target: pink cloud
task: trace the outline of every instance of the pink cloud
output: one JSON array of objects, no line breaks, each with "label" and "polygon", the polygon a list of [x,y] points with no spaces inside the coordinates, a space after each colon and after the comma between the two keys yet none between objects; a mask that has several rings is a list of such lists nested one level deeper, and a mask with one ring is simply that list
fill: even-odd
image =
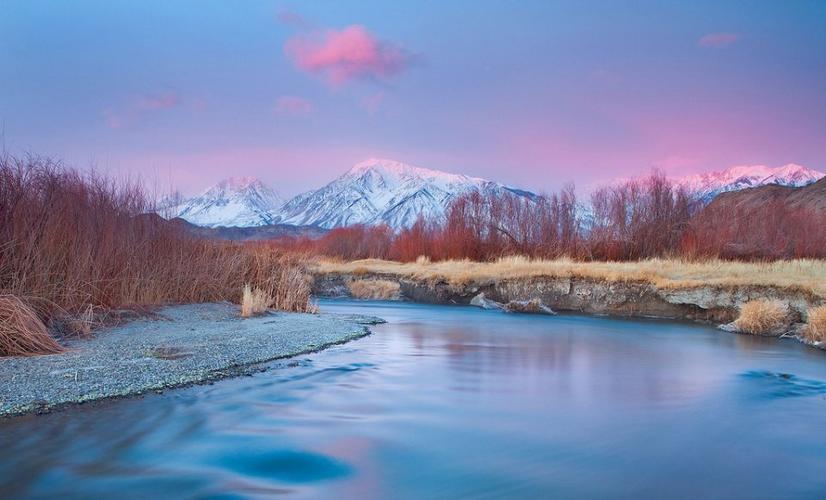
[{"label": "pink cloud", "polygon": [[181,103],[181,99],[177,92],[173,91],[163,91],[163,92],[151,94],[144,94],[133,96],[129,101],[122,105],[117,107],[110,107],[104,110],[104,117],[107,126],[112,129],[120,129],[142,120],[148,116],[160,113],[178,107]]},{"label": "pink cloud", "polygon": [[736,42],[741,37],[737,34],[719,32],[721,33],[710,33],[701,37],[698,42],[699,46],[708,48],[713,47],[722,47],[730,45]]},{"label": "pink cloud", "polygon": [[354,79],[379,80],[388,79],[404,71],[410,63],[410,56],[408,52],[394,44],[377,39],[362,26],[353,25],[340,30],[330,30],[292,37],[285,45],[285,52],[299,69],[321,76],[334,86],[340,86]]},{"label": "pink cloud", "polygon": [[310,114],[316,109],[312,101],[298,96],[285,95],[278,98],[276,102],[275,111],[279,114],[298,116],[302,116]]}]

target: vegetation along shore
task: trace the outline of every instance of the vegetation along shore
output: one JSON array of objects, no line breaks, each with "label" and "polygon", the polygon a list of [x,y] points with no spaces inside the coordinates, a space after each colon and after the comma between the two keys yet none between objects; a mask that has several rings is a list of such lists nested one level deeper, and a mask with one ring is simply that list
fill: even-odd
[{"label": "vegetation along shore", "polygon": [[[536,260],[519,257],[510,257],[484,263],[467,260],[432,262],[425,258],[406,263],[370,259],[355,261],[320,260],[311,267],[315,276],[314,293],[320,295],[394,299],[399,298],[442,304],[471,304],[475,296],[503,304],[536,301],[553,310],[628,316],[672,318],[717,323],[732,331],[771,335],[794,335],[811,345],[822,346],[826,305],[826,262],[819,260],[801,260],[766,262],[738,262],[711,260],[691,262],[678,260],[655,259],[633,262],[576,262],[568,259]],[[764,314],[768,310],[775,310],[775,314]],[[749,316],[763,318],[756,322]]]},{"label": "vegetation along shore", "polygon": [[[822,227],[790,232],[769,221],[757,227],[761,237],[751,240],[743,230],[749,210],[735,208],[754,197],[746,193],[703,208],[659,174],[594,193],[587,228],[572,188],[553,196],[534,199],[461,195],[451,204],[445,221],[420,221],[397,233],[384,226],[353,226],[307,236],[231,242],[160,217],[156,206],[138,182],[118,182],[41,158],[4,156],[0,162],[0,368],[6,375],[0,388],[0,414],[45,410],[63,404],[139,393],[243,372],[251,364],[306,352],[366,334],[364,318],[335,318],[318,314],[311,295],[416,301],[440,304],[467,304],[513,312],[552,314],[560,311],[712,322],[731,332],[794,337],[815,347],[826,347],[826,261],[821,258]],[[759,191],[760,196],[790,196],[820,188],[818,183],[804,191]],[[821,222],[820,206],[810,204],[811,223]],[[731,213],[740,213],[727,232],[719,229]],[[804,214],[796,200],[787,210]],[[705,233],[715,226],[716,239]]]}]

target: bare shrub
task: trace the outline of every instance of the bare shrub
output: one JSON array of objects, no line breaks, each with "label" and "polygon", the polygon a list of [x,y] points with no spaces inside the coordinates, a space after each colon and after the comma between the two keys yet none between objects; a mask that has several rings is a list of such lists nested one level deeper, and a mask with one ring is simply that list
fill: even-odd
[{"label": "bare shrub", "polygon": [[247,318],[264,313],[274,302],[274,298],[270,292],[257,288],[252,288],[250,284],[246,284],[243,289],[241,304],[241,316]]},{"label": "bare shrub", "polygon": [[734,324],[743,332],[761,335],[776,333],[786,324],[786,320],[789,313],[788,306],[780,300],[759,299],[749,301],[741,307],[739,316]]},{"label": "bare shrub", "polygon": [[355,280],[348,284],[350,291],[353,297],[361,299],[367,299],[390,300],[399,298],[400,286],[398,282],[386,280]]},{"label": "bare shrub", "polygon": [[811,342],[822,342],[826,341],[826,305],[824,305],[808,310],[808,319],[804,334],[806,339]]},{"label": "bare shrub", "polygon": [[239,303],[244,283],[273,293],[275,308],[291,311],[309,311],[313,309],[303,258],[261,243],[240,244],[196,239],[175,223],[160,219],[138,183],[114,182],[93,173],[82,173],[46,159],[0,156],[0,294],[26,297],[29,305],[37,303],[35,310],[41,322],[52,329],[60,322],[71,333],[88,334],[97,324],[91,318],[112,309],[137,309],[168,304],[208,302],[227,300]]},{"label": "bare shrub", "polygon": [[40,319],[34,309],[19,298],[12,295],[0,295],[0,356],[10,356],[40,354],[51,354],[65,351],[50,335],[46,327]]}]

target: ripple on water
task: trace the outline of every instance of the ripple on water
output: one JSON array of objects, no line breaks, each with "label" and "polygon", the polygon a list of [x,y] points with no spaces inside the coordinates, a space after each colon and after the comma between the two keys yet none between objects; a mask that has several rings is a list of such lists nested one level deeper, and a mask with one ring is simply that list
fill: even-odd
[{"label": "ripple on water", "polygon": [[802,397],[820,395],[826,394],[826,383],[821,381],[801,378],[793,374],[763,370],[754,370],[740,374],[744,379],[754,383],[754,388],[758,391],[754,395],[760,399],[776,399],[794,397]]},{"label": "ripple on water", "polygon": [[345,477],[351,473],[351,468],[348,464],[329,456],[308,451],[289,449],[262,449],[253,446],[245,447],[240,447],[233,445],[229,449],[221,448],[214,454],[213,463],[222,469],[232,471],[242,476],[247,476],[298,484]]}]

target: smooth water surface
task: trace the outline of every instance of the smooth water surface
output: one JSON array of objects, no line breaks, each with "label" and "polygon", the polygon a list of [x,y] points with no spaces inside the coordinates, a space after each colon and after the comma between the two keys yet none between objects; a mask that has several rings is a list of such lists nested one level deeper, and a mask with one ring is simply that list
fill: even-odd
[{"label": "smooth water surface", "polygon": [[372,336],[322,352],[272,364],[272,370],[255,375],[138,398],[76,407],[53,414],[0,421],[0,497],[235,498],[286,496],[300,497],[372,498],[537,497],[807,498],[826,497],[826,354],[791,341],[726,334],[709,327],[661,321],[637,321],[575,316],[550,317],[506,314],[469,308],[380,302],[322,301],[322,310],[380,315],[390,323],[374,327]]}]

